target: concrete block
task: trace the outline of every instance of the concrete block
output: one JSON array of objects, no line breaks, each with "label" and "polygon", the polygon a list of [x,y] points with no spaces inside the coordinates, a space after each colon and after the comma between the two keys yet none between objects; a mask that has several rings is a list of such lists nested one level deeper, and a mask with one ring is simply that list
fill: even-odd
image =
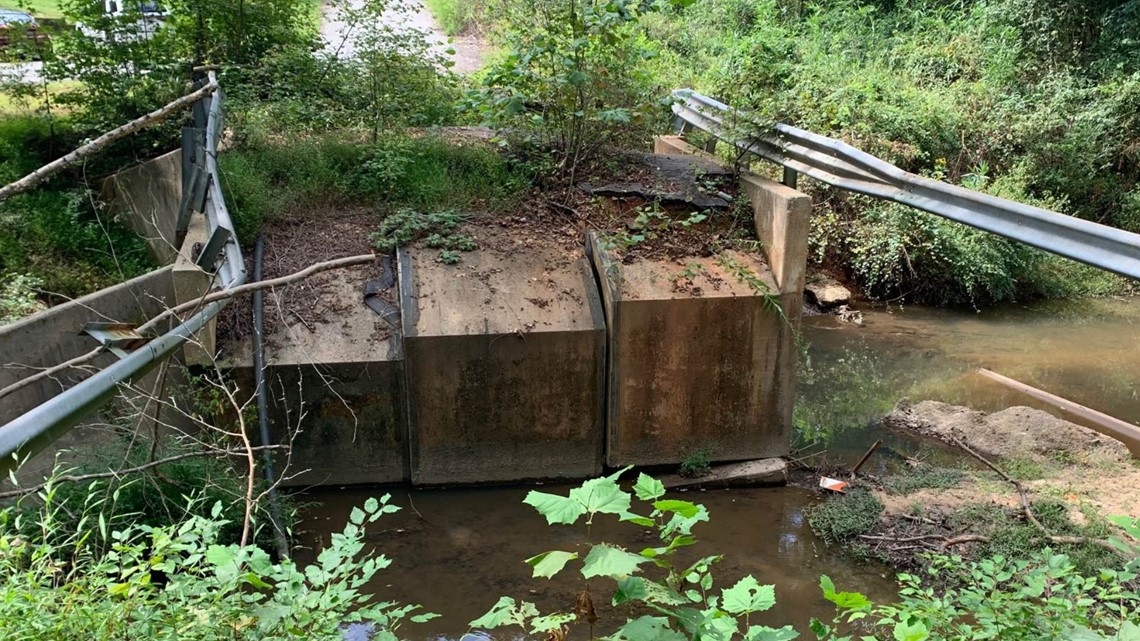
[{"label": "concrete block", "polygon": [[[795,378],[793,328],[782,315],[770,309],[759,287],[777,292],[770,270],[756,256],[730,251],[719,257],[686,257],[682,262],[639,260],[627,265],[601,249],[596,235],[589,235],[591,256],[600,280],[609,333],[607,411],[607,463],[612,466],[678,464],[691,453],[707,447],[712,461],[732,461],[785,455],[790,451],[792,398],[789,393]],[[790,295],[772,294],[786,310]],[[684,269],[692,275],[694,262],[701,267],[691,278],[680,278]]]},{"label": "concrete block", "polygon": [[[205,245],[208,238],[208,224],[204,215],[193,216],[182,244],[171,268],[175,305],[199,299],[210,291],[215,277],[195,265],[193,253],[195,244]],[[185,365],[211,365],[217,352],[216,341],[216,318],[212,320],[184,346]]]},{"label": "concrete block", "polygon": [[660,154],[679,155],[692,155],[701,157],[710,160],[719,164],[722,162],[718,157],[687,142],[681,136],[673,135],[654,136],[654,153]]},{"label": "concrete block", "polygon": [[[266,380],[269,387],[270,436],[275,443],[292,445],[286,486],[395,483],[406,480],[406,424],[404,419],[403,364],[399,332],[363,303],[363,283],[374,276],[375,267],[344,269],[340,277],[323,294],[340,313],[333,321],[284,326],[266,337]],[[226,346],[225,353],[234,355],[232,374],[239,381],[244,400],[254,394],[251,340]],[[286,462],[283,455],[277,458],[278,475]],[[267,304],[266,315],[277,312]]]},{"label": "concrete block", "polygon": [[160,264],[167,264],[173,261],[178,252],[176,241],[176,227],[182,192],[182,151],[179,149],[119,172],[105,179],[101,187],[100,200],[111,213],[118,215],[123,222],[143,238],[153,259]]},{"label": "concrete block", "polygon": [[802,295],[805,279],[808,239],[810,224],[811,202],[808,196],[783,184],[752,174],[746,173],[741,175],[741,188],[748,197],[753,209],[756,233],[781,293],[796,293]]},{"label": "concrete block", "polygon": [[399,251],[401,306],[404,333],[412,482],[423,485],[506,482],[534,479],[582,478],[600,473],[602,466],[602,399],[604,375],[605,328],[596,286],[581,251],[567,252],[564,248],[541,245],[518,251],[482,250],[464,254],[461,263],[450,267],[434,260],[439,251],[414,249]]},{"label": "concrete block", "polygon": [[788,464],[783,458],[769,458],[717,466],[713,467],[704,477],[688,478],[677,475],[666,476],[658,478],[667,489],[711,488],[743,487],[777,485],[786,485]]}]

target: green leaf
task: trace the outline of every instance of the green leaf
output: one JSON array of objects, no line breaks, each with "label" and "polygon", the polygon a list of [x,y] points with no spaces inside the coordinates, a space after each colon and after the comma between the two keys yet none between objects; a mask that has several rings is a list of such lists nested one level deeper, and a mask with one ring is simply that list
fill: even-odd
[{"label": "green leaf", "polygon": [[582,503],[571,498],[542,492],[530,491],[523,502],[533,507],[547,519],[548,524],[572,524],[587,511]]},{"label": "green leaf", "polygon": [[560,629],[565,625],[572,622],[576,619],[576,615],[571,613],[555,613],[553,614],[535,618],[531,622],[531,633],[538,634]]},{"label": "green leaf", "polygon": [[357,507],[353,507],[350,513],[350,522],[356,525],[362,525],[365,519],[365,513],[361,509]]},{"label": "green leaf", "polygon": [[207,562],[216,567],[232,565],[235,561],[235,551],[233,546],[215,545],[208,546],[205,557]]},{"label": "green leaf", "polygon": [[1115,641],[1140,641],[1140,625],[1126,620],[1119,629],[1115,638]]},{"label": "green leaf", "polygon": [[629,522],[646,527],[652,527],[656,524],[652,519],[630,512],[625,512],[619,516],[619,520],[623,522]]},{"label": "green leaf", "polygon": [[424,623],[442,616],[436,613],[431,613],[429,612],[411,616],[410,619],[413,623]]},{"label": "green leaf", "polygon": [[507,625],[516,625],[525,626],[525,621],[538,615],[538,611],[534,604],[525,601],[517,604],[512,597],[501,597],[495,605],[483,616],[469,623],[470,627],[477,628],[491,629]]},{"label": "green leaf", "polygon": [[578,502],[590,514],[601,513],[616,514],[620,515],[629,512],[631,505],[631,495],[621,489],[617,482],[617,476],[621,474],[621,470],[617,474],[584,482],[580,487],[572,489],[569,494],[570,498]]},{"label": "green leaf", "polygon": [[612,600],[614,607],[630,601],[639,600],[645,600],[649,593],[647,586],[647,580],[641,577],[628,577],[618,581],[617,587]]},{"label": "green leaf", "polygon": [[677,631],[673,630],[668,619],[664,617],[644,616],[627,622],[613,634],[612,638],[624,641],[684,641],[686,636]]},{"label": "green leaf", "polygon": [[638,499],[645,501],[651,501],[659,498],[665,494],[665,489],[663,483],[641,472],[633,489]]},{"label": "green leaf", "polygon": [[533,567],[533,578],[550,578],[562,570],[567,562],[570,560],[578,558],[578,554],[561,551],[549,551],[527,559],[525,562]]},{"label": "green leaf", "polygon": [[899,621],[893,628],[893,636],[896,641],[924,641],[929,638],[929,631],[921,621],[916,619],[912,619],[913,622],[903,621]]},{"label": "green leaf", "polygon": [[368,513],[375,513],[379,508],[379,504],[378,500],[374,497],[370,497],[365,501],[364,508]]},{"label": "green leaf", "polygon": [[765,611],[774,606],[776,602],[773,585],[760,585],[755,578],[750,575],[743,578],[734,587],[722,591],[722,608],[732,614],[742,614]]},{"label": "green leaf", "polygon": [[750,626],[745,636],[745,641],[789,641],[798,637],[799,633],[789,625],[782,628],[777,629],[766,626]]},{"label": "green leaf", "polygon": [[582,574],[584,578],[590,578],[596,576],[605,576],[617,579],[632,575],[641,563],[649,560],[643,557],[618,548],[605,545],[594,545],[583,563]]},{"label": "green leaf", "polygon": [[653,503],[654,508],[663,512],[673,512],[687,519],[691,519],[697,515],[699,511],[699,507],[692,502],[676,500],[661,500]]},{"label": "green leaf", "polygon": [[871,602],[862,593],[848,592],[837,593],[833,581],[826,575],[822,575],[820,579],[820,585],[825,599],[831,602],[841,609],[862,609],[872,606]]}]

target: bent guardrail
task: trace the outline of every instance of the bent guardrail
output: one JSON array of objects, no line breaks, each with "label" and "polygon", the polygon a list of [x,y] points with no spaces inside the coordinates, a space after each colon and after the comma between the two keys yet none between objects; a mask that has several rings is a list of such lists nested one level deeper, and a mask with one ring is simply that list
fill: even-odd
[{"label": "bent guardrail", "polygon": [[783,124],[777,124],[765,133],[741,111],[689,89],[674,91],[673,111],[678,128],[696,127],[745,152],[779,164],[792,172],[785,180],[794,186],[795,171],[838,188],[902,204],[1030,245],[1043,250],[1131,278],[1140,279],[1140,235],[1111,227],[912,174],[841,141]]},{"label": "bent guardrail", "polygon": [[[40,451],[113,397],[120,386],[145,374],[153,367],[172,355],[224,308],[230,299],[226,298],[205,305],[177,326],[128,354],[116,362],[0,427],[0,470],[12,469],[21,460]],[[199,84],[217,87],[209,95],[193,105],[194,126],[183,131],[183,197],[177,224],[180,241],[194,215],[200,213],[206,217],[208,240],[197,253],[196,264],[214,275],[214,285],[223,290],[239,286],[246,281],[246,271],[234,227],[221,191],[216,157],[223,128],[223,96],[214,72],[210,71]],[[137,328],[141,333],[156,328],[147,323]]]}]

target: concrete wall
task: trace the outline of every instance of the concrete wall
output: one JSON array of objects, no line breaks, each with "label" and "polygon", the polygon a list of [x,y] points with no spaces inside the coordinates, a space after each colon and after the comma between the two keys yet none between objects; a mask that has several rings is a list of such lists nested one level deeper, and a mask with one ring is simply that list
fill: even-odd
[{"label": "concrete wall", "polygon": [[[794,377],[794,360],[789,368],[787,345],[793,344],[791,330],[779,314],[767,308],[763,295],[728,271],[714,257],[687,257],[684,263],[701,265],[687,290],[674,287],[681,269],[676,262],[639,260],[629,264],[604,252],[591,234],[591,251],[597,273],[604,276],[602,289],[609,331],[607,414],[607,462],[610,466],[678,464],[695,451],[707,449],[715,462],[787,455],[791,444],[791,400],[785,394],[787,380]],[[776,291],[771,273],[763,263],[741,252],[728,252],[731,260]]]},{"label": "concrete wall", "polygon": [[[365,266],[339,270],[335,279],[322,288],[320,295],[337,310],[335,316],[305,325],[287,316],[295,324],[279,323],[274,331],[265,337],[266,380],[268,385],[270,433],[274,443],[292,445],[291,461],[278,456],[278,475],[288,461],[286,486],[392,483],[408,479],[402,345],[399,331],[363,303],[364,282],[378,277],[379,267]],[[251,338],[222,347],[240,387],[242,403],[254,396]],[[266,317],[279,313],[271,295],[266,297]],[[383,297],[395,300],[394,286]]]},{"label": "concrete wall", "polygon": [[[88,353],[98,345],[94,338],[80,333],[86,322],[103,321],[139,323],[156,315],[173,302],[173,286],[169,266],[0,327],[0,389],[40,370]],[[43,379],[0,398],[0,426],[49,399],[87,376],[90,369],[62,371],[58,376]],[[57,441],[55,448],[80,452],[91,449],[92,444],[105,441],[105,420],[96,415]],[[21,476],[36,477],[51,467],[54,454],[47,451],[35,457],[21,471]],[[165,383],[164,373],[159,367],[136,383],[139,388],[160,393]],[[102,368],[116,361],[118,357],[105,352],[87,365],[92,368]]]},{"label": "concrete wall", "polygon": [[605,328],[595,285],[583,258],[569,258],[554,250],[531,247],[526,251],[504,257],[488,250],[465,254],[461,265],[449,266],[436,262],[434,250],[400,251],[401,303],[404,331],[412,483],[424,485],[518,481],[530,479],[584,478],[602,470],[602,399],[604,375]]},{"label": "concrete wall", "polygon": [[102,185],[100,199],[112,214],[119,216],[120,220],[143,238],[153,259],[160,264],[167,264],[173,261],[178,252],[175,233],[182,192],[182,167],[181,150],[176,150],[122,171],[107,178]]}]

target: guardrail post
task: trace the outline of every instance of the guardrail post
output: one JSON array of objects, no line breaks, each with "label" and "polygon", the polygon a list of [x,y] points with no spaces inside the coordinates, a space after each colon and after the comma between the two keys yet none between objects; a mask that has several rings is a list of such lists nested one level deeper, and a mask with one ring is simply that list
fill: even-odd
[{"label": "guardrail post", "polygon": [[793,189],[797,189],[798,176],[798,172],[791,168],[784,166],[783,171],[782,184]]}]

